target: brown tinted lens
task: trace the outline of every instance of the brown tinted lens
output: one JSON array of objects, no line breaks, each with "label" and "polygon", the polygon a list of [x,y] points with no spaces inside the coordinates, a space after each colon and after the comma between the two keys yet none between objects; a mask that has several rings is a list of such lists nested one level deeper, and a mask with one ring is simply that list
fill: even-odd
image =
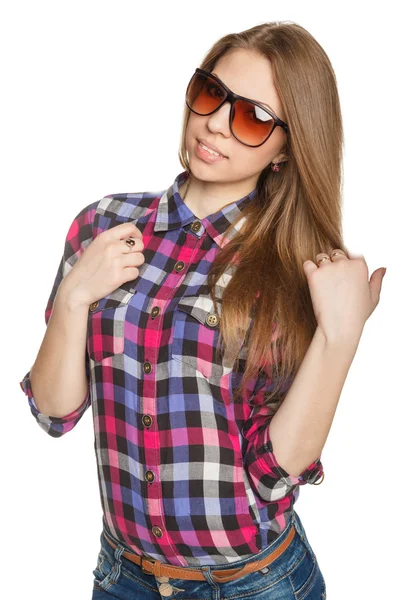
[{"label": "brown tinted lens", "polygon": [[226,94],[222,87],[218,84],[214,78],[203,75],[204,74],[195,73],[189,83],[186,94],[186,103],[190,109],[201,115],[207,115],[214,111],[221,103],[224,99]]},{"label": "brown tinted lens", "polygon": [[258,106],[249,102],[242,100],[237,100],[234,106],[234,113],[232,121],[232,129],[237,138],[242,142],[249,145],[256,146],[260,145],[269,135],[274,125],[274,120],[271,115]]},{"label": "brown tinted lens", "polygon": [[[258,106],[247,101],[241,100],[237,100],[234,104],[233,110],[232,127],[233,133],[242,143],[252,146],[258,146],[268,137],[274,126],[274,120],[268,113]],[[203,115],[207,115],[213,112],[224,100],[226,96],[226,92],[218,83],[215,78],[198,73],[195,73],[189,82],[186,94],[186,102],[189,108],[198,114]]]}]

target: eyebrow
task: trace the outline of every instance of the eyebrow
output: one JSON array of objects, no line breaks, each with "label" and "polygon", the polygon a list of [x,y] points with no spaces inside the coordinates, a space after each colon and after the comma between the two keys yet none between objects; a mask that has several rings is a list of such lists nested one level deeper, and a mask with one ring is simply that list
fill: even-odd
[{"label": "eyebrow", "polygon": [[[277,114],[275,110],[270,106],[266,103],[262,101],[253,99],[255,101],[266,106],[273,112],[276,114]],[[220,81],[224,82],[222,80],[218,74],[213,71],[212,70],[212,74],[218,77]]]}]

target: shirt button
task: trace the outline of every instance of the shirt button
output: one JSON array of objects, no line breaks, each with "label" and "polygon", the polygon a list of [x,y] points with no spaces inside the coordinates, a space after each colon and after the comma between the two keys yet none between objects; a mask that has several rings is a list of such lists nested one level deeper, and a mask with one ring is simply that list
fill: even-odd
[{"label": "shirt button", "polygon": [[192,231],[194,232],[198,232],[200,230],[201,226],[201,222],[198,220],[195,220],[191,226]]},{"label": "shirt button", "polygon": [[153,318],[157,317],[160,312],[160,308],[157,306],[155,306],[151,311],[151,317]]},{"label": "shirt button", "polygon": [[152,423],[152,419],[150,415],[143,415],[142,420],[143,423],[145,427],[150,427]]},{"label": "shirt button", "polygon": [[211,326],[215,326],[217,325],[219,320],[216,314],[210,313],[209,313],[206,318],[206,323]]},{"label": "shirt button", "polygon": [[183,261],[179,261],[175,264],[174,269],[177,273],[178,272],[182,270],[185,266],[185,263]]},{"label": "shirt button", "polygon": [[157,526],[153,526],[152,530],[153,534],[157,537],[162,537],[163,535],[162,529],[161,528]]},{"label": "shirt button", "polygon": [[152,367],[151,363],[147,361],[147,362],[144,363],[143,368],[144,372],[148,374],[151,372],[152,368]]},{"label": "shirt button", "polygon": [[154,473],[150,470],[148,470],[147,472],[146,470],[145,477],[146,481],[150,482],[154,481],[155,477]]},{"label": "shirt button", "polygon": [[95,301],[97,302],[93,302],[90,306],[89,309],[91,310],[89,311],[94,311],[98,306],[99,305],[99,301]]}]

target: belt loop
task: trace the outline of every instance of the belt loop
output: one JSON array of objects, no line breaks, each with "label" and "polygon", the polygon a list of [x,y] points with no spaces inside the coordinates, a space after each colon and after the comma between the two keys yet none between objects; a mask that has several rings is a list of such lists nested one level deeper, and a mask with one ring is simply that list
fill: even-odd
[{"label": "belt loop", "polygon": [[115,559],[120,561],[121,563],[121,557],[125,550],[125,548],[120,544],[118,544],[115,549],[114,552]]},{"label": "belt loop", "polygon": [[[140,559],[140,566],[143,573],[150,575],[155,575],[159,577],[161,576],[161,574],[160,569],[155,568],[156,560],[156,559],[145,557],[147,556],[141,556]],[[146,561],[152,565],[152,569],[144,565],[145,560]],[[158,571],[157,573],[154,571]]]},{"label": "belt loop", "polygon": [[109,579],[114,582],[118,582],[117,581],[120,575],[122,562],[121,557],[125,549],[121,544],[118,544],[115,549],[114,552],[114,556],[115,560],[114,562],[114,566],[110,574],[109,575]]}]

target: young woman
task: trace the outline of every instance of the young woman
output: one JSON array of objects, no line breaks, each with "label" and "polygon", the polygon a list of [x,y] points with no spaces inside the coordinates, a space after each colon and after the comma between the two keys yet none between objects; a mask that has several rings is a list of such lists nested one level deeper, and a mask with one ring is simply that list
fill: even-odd
[{"label": "young woman", "polygon": [[65,249],[46,309],[47,330],[35,364],[20,383],[38,423],[52,436],[61,436],[76,425],[88,407],[92,406],[103,523],[92,598],[258,599],[317,599],[326,597],[325,580],[294,505],[301,485],[323,482],[321,456],[343,385],[366,320],[379,302],[383,270],[376,270],[369,281],[365,258],[349,256],[341,236],[342,121],[334,71],[323,49],[303,27],[288,22],[263,23],[244,32],[227,35],[215,43],[188,83],[179,157],[184,169],[166,191],[109,195],[85,207],[75,218],[66,236]]}]

